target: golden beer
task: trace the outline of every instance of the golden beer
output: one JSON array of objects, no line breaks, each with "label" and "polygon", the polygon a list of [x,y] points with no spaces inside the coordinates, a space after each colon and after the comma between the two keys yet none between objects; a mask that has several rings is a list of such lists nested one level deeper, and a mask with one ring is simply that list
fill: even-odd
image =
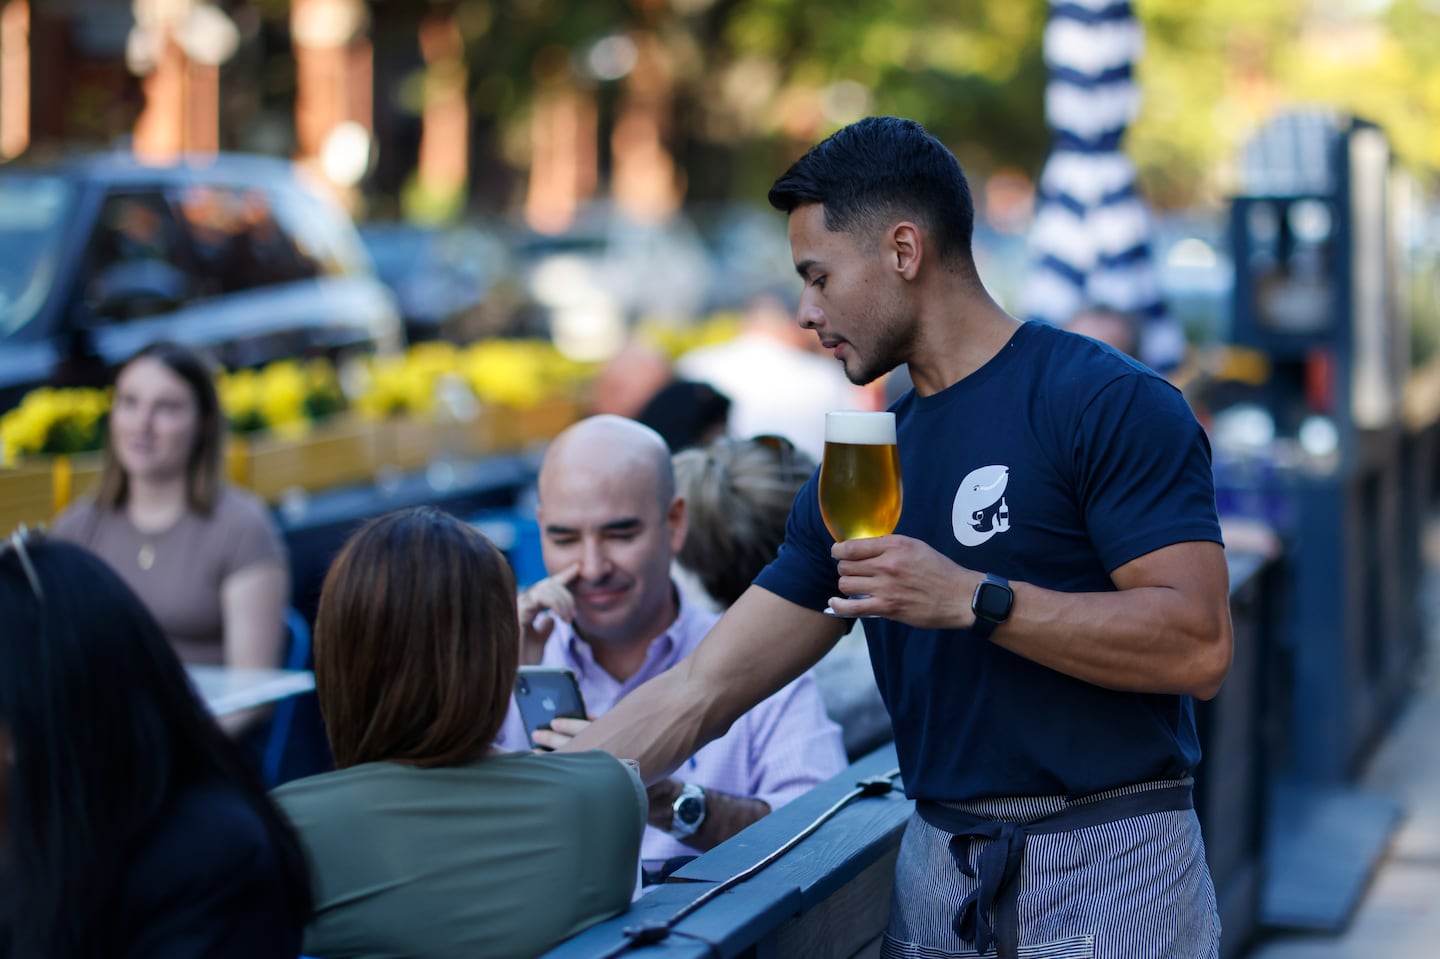
[{"label": "golden beer", "polygon": [[821,514],[828,530],[837,541],[882,536],[893,532],[900,516],[902,501],[900,468],[893,413],[846,412],[827,414],[826,438],[818,485]]}]

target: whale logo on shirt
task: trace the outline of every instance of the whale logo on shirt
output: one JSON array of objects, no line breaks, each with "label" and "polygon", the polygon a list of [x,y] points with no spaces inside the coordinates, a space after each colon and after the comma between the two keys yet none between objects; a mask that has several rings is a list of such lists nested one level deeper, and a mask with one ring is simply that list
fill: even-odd
[{"label": "whale logo on shirt", "polygon": [[964,546],[971,547],[983,544],[997,533],[1007,531],[1010,525],[1008,508],[1004,496],[1008,483],[1008,466],[992,465],[975,469],[966,476],[957,490],[952,513],[952,524],[956,538]]}]

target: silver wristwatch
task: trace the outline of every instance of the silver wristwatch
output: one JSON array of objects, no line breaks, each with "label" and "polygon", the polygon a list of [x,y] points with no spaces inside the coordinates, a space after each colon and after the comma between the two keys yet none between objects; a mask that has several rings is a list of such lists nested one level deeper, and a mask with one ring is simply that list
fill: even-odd
[{"label": "silver wristwatch", "polygon": [[705,791],[701,786],[686,782],[672,805],[672,824],[668,832],[674,838],[683,840],[695,834],[703,825],[707,812]]}]

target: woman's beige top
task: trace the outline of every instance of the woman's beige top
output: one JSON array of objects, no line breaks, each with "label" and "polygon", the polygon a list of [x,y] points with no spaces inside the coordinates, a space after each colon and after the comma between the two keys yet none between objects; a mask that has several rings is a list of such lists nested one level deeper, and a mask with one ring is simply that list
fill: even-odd
[{"label": "woman's beige top", "polygon": [[151,611],[183,661],[196,664],[223,663],[222,583],[233,574],[261,563],[288,564],[285,547],[277,525],[263,502],[247,491],[224,487],[209,518],[188,511],[171,528],[149,536],[136,529],[124,510],[106,510],[87,498],[71,507],[54,522],[50,535],[84,546],[109,563]]}]

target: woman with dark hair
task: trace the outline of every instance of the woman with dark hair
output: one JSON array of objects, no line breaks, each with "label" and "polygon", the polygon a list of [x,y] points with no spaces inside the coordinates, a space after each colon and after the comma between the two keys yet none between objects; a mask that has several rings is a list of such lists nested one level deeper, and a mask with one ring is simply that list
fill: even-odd
[{"label": "woman with dark hair", "polygon": [[703,445],[725,434],[731,405],[730,398],[706,383],[676,380],[659,389],[634,418],[659,433],[673,453]]},{"label": "woman with dark hair", "polygon": [[0,543],[0,785],[0,957],[178,959],[294,959],[310,905],[301,849],[234,744],[224,735],[193,692],[181,665],[150,613],[106,564],[81,548],[21,532]]},{"label": "woman with dark hair", "polygon": [[502,554],[481,533],[441,510],[420,506],[367,522],[345,545],[324,580],[315,630],[316,690],[338,770],[284,785],[273,793],[300,833],[311,866],[317,913],[305,936],[305,952],[316,955],[377,956],[402,955],[414,959],[534,957],[569,935],[626,909],[634,887],[647,799],[635,772],[607,753],[507,753],[493,748],[515,684],[520,649],[514,578]]},{"label": "woman with dark hair", "polygon": [[[140,351],[119,369],[108,425],[102,476],[95,497],[79,502],[57,519],[51,535],[78,543],[105,559],[148,607],[184,662],[259,668],[279,666],[290,585],[285,549],[276,525],[265,505],[253,495],[222,482],[224,422],[209,365],[190,349],[160,342]],[[223,724],[235,733],[264,714],[252,711],[224,718]]]}]

